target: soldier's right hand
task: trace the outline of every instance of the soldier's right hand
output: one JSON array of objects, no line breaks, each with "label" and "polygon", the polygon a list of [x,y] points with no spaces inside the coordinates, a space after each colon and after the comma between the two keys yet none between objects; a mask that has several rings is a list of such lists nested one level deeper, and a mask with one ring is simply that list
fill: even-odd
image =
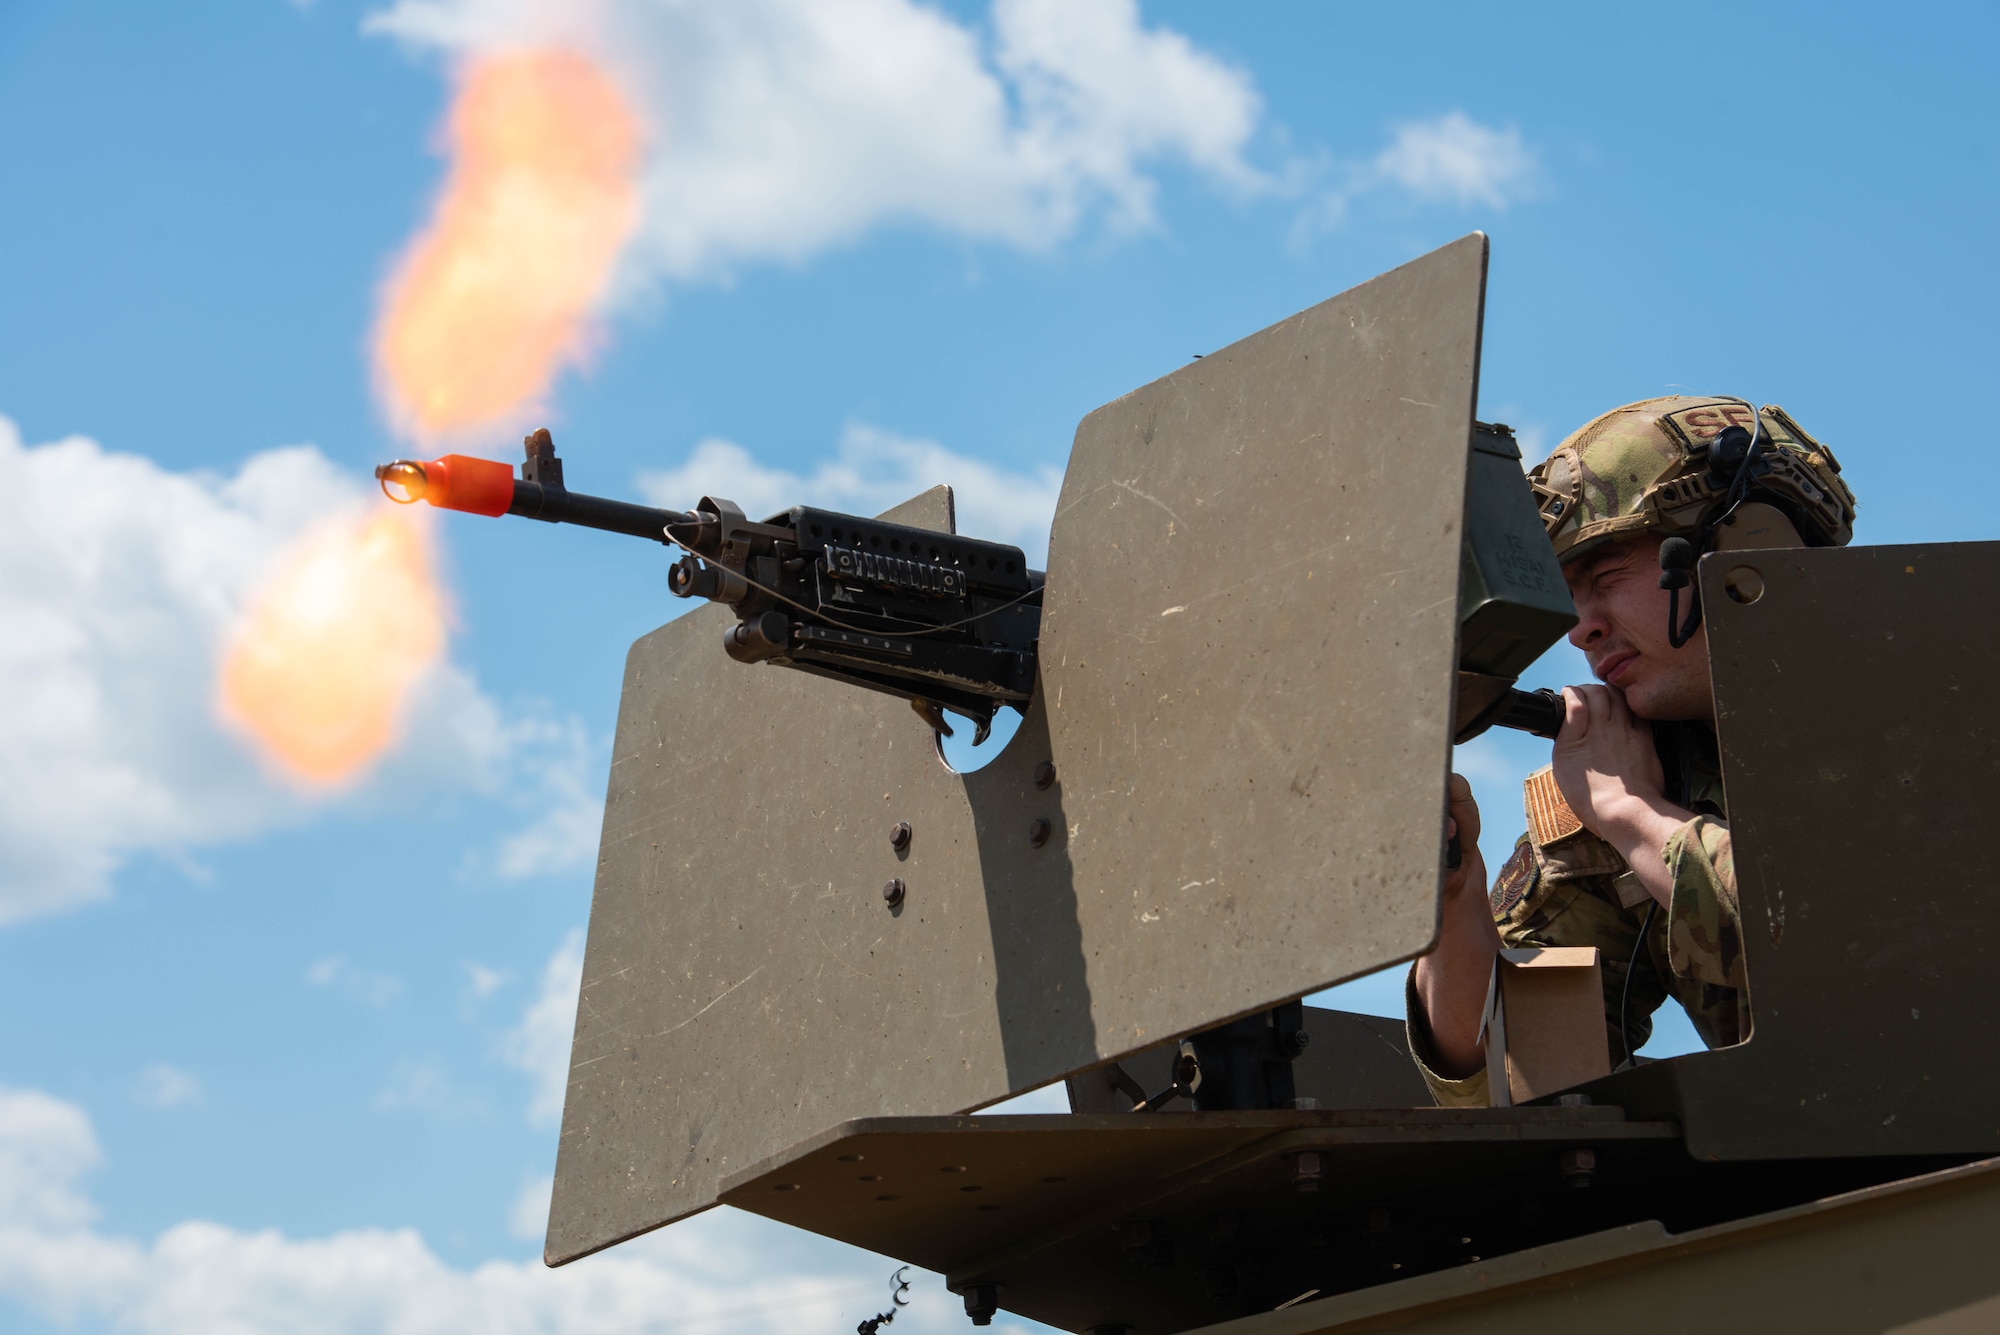
[{"label": "soldier's right hand", "polygon": [[1454,773],[1449,776],[1446,835],[1448,840],[1456,834],[1461,856],[1459,866],[1446,872],[1444,887],[1447,900],[1459,897],[1467,885],[1474,886],[1483,899],[1486,891],[1485,865],[1479,851],[1480,815],[1470,784],[1463,776]]}]

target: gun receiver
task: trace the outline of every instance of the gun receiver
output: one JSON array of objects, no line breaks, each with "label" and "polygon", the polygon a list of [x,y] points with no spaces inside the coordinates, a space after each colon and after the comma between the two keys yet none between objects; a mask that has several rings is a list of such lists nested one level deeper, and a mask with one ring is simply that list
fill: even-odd
[{"label": "gun receiver", "polygon": [[678,546],[687,552],[668,572],[671,593],[727,604],[740,619],[724,636],[724,650],[738,662],[770,662],[905,698],[935,729],[950,734],[940,708],[974,720],[975,742],[984,741],[998,706],[1025,710],[1035,686],[1043,572],[1030,570],[1021,548],[804,506],[754,523],[731,501],[704,497],[687,513],[570,492],[546,428],[526,438],[526,456],[517,479],[504,464],[462,455],[381,465],[375,475],[389,499],[493,516],[506,514],[594,528]]}]

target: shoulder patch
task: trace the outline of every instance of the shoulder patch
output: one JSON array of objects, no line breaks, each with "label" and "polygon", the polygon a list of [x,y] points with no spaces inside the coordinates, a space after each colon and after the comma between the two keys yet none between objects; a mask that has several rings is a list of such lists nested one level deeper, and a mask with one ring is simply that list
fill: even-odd
[{"label": "shoulder patch", "polygon": [[1531,775],[1524,783],[1524,805],[1531,839],[1537,847],[1544,847],[1580,832],[1584,827],[1569,807],[1553,777],[1552,767],[1544,767]]},{"label": "shoulder patch", "polygon": [[1524,839],[1519,843],[1493,883],[1489,895],[1490,906],[1496,922],[1502,920],[1520,903],[1535,882],[1536,864],[1532,845]]}]

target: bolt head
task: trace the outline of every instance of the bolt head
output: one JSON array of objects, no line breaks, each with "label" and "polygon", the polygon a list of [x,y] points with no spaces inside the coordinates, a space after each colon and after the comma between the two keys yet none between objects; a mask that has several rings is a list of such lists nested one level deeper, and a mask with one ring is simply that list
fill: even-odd
[{"label": "bolt head", "polygon": [[892,878],[884,886],[882,892],[883,899],[892,908],[901,904],[905,898],[906,886],[901,878]]},{"label": "bolt head", "polygon": [[907,822],[898,822],[892,828],[890,835],[890,841],[893,849],[898,852],[906,851],[911,844],[912,834],[912,826]]},{"label": "bolt head", "polygon": [[1028,833],[1028,839],[1032,847],[1040,848],[1046,844],[1051,834],[1051,827],[1050,822],[1042,818],[1036,818],[1030,822]]},{"label": "bolt head", "polygon": [[1045,790],[1052,786],[1056,777],[1056,770],[1052,761],[1045,760],[1037,764],[1034,771],[1033,780],[1035,787],[1039,790]]}]

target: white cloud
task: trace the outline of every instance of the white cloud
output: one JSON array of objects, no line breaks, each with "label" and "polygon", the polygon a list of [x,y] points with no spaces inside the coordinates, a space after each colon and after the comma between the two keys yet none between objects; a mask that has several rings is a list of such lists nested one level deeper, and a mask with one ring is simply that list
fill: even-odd
[{"label": "white cloud", "polygon": [[523,717],[508,725],[507,749],[532,782],[513,792],[524,815],[517,827],[501,840],[491,859],[492,870],[504,879],[514,880],[575,870],[593,863],[602,826],[604,777],[598,753],[578,720]]},{"label": "white cloud", "polygon": [[201,1103],[204,1089],[199,1078],[189,1072],[165,1063],[156,1063],[146,1068],[140,1073],[133,1096],[143,1105],[159,1109],[168,1109]]},{"label": "white cloud", "polygon": [[508,1034],[502,1045],[503,1058],[530,1077],[531,1091],[527,1114],[530,1125],[551,1129],[560,1123],[567,1082],[584,957],[584,933],[578,928],[570,932],[545,965],[537,997],[524,1012],[518,1025]]},{"label": "white cloud", "polygon": [[99,1165],[103,1157],[87,1115],[81,1109],[39,1091],[0,1089],[0,1226],[75,1230],[95,1220],[98,1211],[76,1187],[77,1178]]},{"label": "white cloud", "polygon": [[467,978],[467,988],[474,1000],[481,1001],[486,1000],[512,979],[511,973],[503,970],[492,969],[475,962],[468,961],[463,965]]},{"label": "white cloud", "polygon": [[398,1064],[389,1082],[371,1101],[377,1111],[414,1111],[442,1121],[458,1121],[484,1114],[485,1106],[481,1100],[458,1089],[443,1070],[434,1062],[405,1061]]},{"label": "white cloud", "polygon": [[1463,207],[1478,205],[1501,210],[1534,191],[1540,170],[1536,155],[1526,146],[1517,127],[1496,130],[1455,111],[1429,121],[1406,122],[1395,127],[1392,141],[1374,161],[1379,178],[1392,182],[1420,201],[1453,203]]},{"label": "white cloud", "polygon": [[1250,77],[1171,30],[1143,25],[1135,0],[996,0],[986,25],[966,23],[913,0],[739,0],[721,5],[650,0],[397,0],[364,24],[416,47],[462,56],[533,44],[577,48],[613,71],[652,127],[639,235],[628,256],[627,284],[714,279],[752,261],[799,262],[884,224],[913,224],[972,239],[1040,249],[1061,241],[1096,213],[1118,228],[1143,228],[1154,222],[1155,166],[1180,161],[1235,192],[1259,190],[1270,184],[1244,157],[1262,110]]},{"label": "white cloud", "polygon": [[1392,126],[1390,142],[1370,161],[1331,164],[1319,174],[1333,177],[1335,182],[1302,210],[1292,227],[1291,242],[1295,248],[1345,221],[1354,205],[1365,198],[1387,194],[1404,203],[1500,210],[1536,196],[1545,178],[1537,153],[1516,127],[1496,128],[1474,120],[1457,110],[1431,119],[1405,122]]},{"label": "white cloud", "polygon": [[1062,481],[1061,469],[1050,465],[1016,471],[949,450],[933,440],[900,436],[871,426],[852,423],[843,433],[835,458],[821,461],[808,475],[762,464],[741,446],[721,439],[702,440],[679,468],[641,473],[637,485],[653,504],[684,510],[707,493],[735,501],[756,518],[801,503],[866,515],[878,513],[942,482],[954,486],[959,532],[972,536],[1020,545],[1037,565],[1045,560],[1048,535]]},{"label": "white cloud", "polygon": [[[894,1262],[723,1208],[553,1272],[534,1261],[490,1260],[464,1270],[445,1264],[412,1229],[359,1229],[299,1240],[273,1230],[245,1231],[202,1220],[175,1224],[150,1241],[100,1230],[81,1180],[103,1157],[84,1110],[40,1092],[0,1088],[0,1294],[66,1325],[85,1320],[140,1335],[465,1335],[589,1335],[608,1330],[634,1335],[771,1335],[847,1329],[880,1307]],[[913,1303],[893,1328],[904,1335],[953,1335],[965,1325],[959,1304],[933,1275],[917,1272]],[[994,1329],[1002,1335],[1024,1329],[1002,1317]]]},{"label": "white cloud", "polygon": [[403,988],[401,981],[393,976],[355,965],[343,955],[336,954],[319,959],[309,966],[304,976],[306,982],[317,987],[335,987],[364,1004],[379,1008],[387,1005],[401,995]]},{"label": "white cloud", "polygon": [[510,1234],[524,1240],[541,1240],[545,1235],[551,1206],[553,1189],[553,1176],[545,1174],[525,1182],[509,1210],[508,1225]]},{"label": "white cloud", "polygon": [[101,897],[116,864],[136,849],[174,851],[243,835],[291,815],[298,801],[265,776],[211,718],[214,645],[252,585],[287,539],[356,495],[355,486],[310,448],[275,449],[255,457],[230,479],[174,474],[138,456],[108,452],[81,437],[25,448],[13,423],[0,418],[0,464],[15,498],[11,516],[0,528],[0,621],[10,628],[0,643],[0,790],[0,921],[21,919]]},{"label": "white cloud", "polygon": [[[0,416],[0,471],[10,480],[11,514],[0,530],[0,625],[0,698],[0,792],[0,924],[75,907],[107,895],[115,868],[138,852],[180,858],[192,849],[247,837],[306,816],[314,800],[273,777],[217,717],[215,681],[219,644],[281,551],[317,523],[370,502],[363,484],[307,445],[256,453],[230,476],[173,472],[139,455],[110,451],[80,436],[28,447],[12,422]],[[461,668],[447,662],[420,683],[410,704],[408,733],[367,787],[333,800],[352,803],[404,788],[531,792],[553,802],[552,829],[512,854],[506,866],[520,875],[576,863],[579,829],[597,808],[580,765],[590,757],[575,725],[510,715]]]}]

